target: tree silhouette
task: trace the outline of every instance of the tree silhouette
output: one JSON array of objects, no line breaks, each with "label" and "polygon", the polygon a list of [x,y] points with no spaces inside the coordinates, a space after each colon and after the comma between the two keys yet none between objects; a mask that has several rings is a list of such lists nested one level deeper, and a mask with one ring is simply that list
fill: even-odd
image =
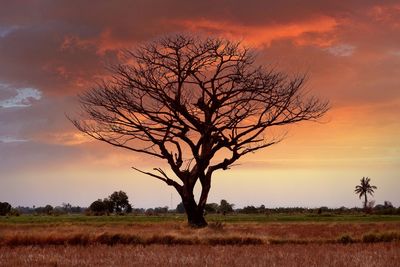
[{"label": "tree silhouette", "polygon": [[115,191],[109,196],[108,200],[112,203],[113,209],[118,214],[122,213],[123,211],[126,212],[130,212],[132,208],[129,202],[128,197],[126,193],[122,191]]},{"label": "tree silhouette", "polygon": [[367,196],[369,193],[372,197],[375,189],[377,189],[377,187],[372,185],[370,185],[370,178],[366,177],[363,177],[360,181],[360,185],[357,185],[355,188],[355,193],[358,194],[360,199],[364,196],[364,209],[368,208],[367,207],[368,201]]},{"label": "tree silhouette", "polygon": [[218,208],[218,209],[221,213],[225,215],[227,213],[233,212],[233,208],[234,204],[230,204],[229,202],[224,199],[223,198],[220,202],[220,204]]},{"label": "tree silhouette", "polygon": [[4,216],[11,212],[12,207],[8,202],[0,202],[0,216]]},{"label": "tree silhouette", "polygon": [[[203,215],[211,184],[212,175],[218,170],[226,170],[241,157],[279,142],[284,137],[273,135],[266,131],[271,128],[304,121],[315,120],[324,115],[328,109],[328,103],[305,95],[303,88],[305,81],[305,75],[290,76],[281,72],[255,65],[254,53],[240,44],[223,39],[211,38],[204,39],[186,35],[177,35],[160,39],[143,45],[132,51],[125,51],[125,59],[111,68],[112,80],[99,82],[96,87],[80,95],[80,101],[83,110],[81,118],[71,120],[78,129],[96,139],[115,146],[146,154],[166,161],[172,171],[172,175],[161,168],[154,168],[154,173],[133,167],[133,169],[158,179],[175,188],[181,197],[190,225],[199,227],[207,225]],[[201,194],[197,203],[194,197],[193,190],[198,181],[201,186]]]},{"label": "tree silhouette", "polygon": [[108,216],[108,208],[105,202],[100,199],[98,199],[90,204],[89,209],[94,215],[102,215],[107,214]]}]

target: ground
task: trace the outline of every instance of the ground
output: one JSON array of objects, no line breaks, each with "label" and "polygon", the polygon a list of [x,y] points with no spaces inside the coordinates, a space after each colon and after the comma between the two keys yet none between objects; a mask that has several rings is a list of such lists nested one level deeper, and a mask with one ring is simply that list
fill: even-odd
[{"label": "ground", "polygon": [[187,226],[182,215],[151,216],[112,216],[96,217],[80,215],[46,216],[24,216],[17,217],[0,217],[0,266],[153,266],[157,264],[161,266],[178,266],[182,265],[199,266],[361,266],[400,266],[400,216],[348,215],[313,216],[309,215],[237,215],[225,216],[219,215],[207,216],[211,226],[203,229],[193,229]]}]

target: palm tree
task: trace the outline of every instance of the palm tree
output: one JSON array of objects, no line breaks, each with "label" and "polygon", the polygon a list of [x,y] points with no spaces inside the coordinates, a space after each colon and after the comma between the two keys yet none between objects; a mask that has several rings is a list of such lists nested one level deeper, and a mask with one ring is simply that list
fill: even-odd
[{"label": "palm tree", "polygon": [[363,195],[364,197],[364,209],[366,209],[368,201],[367,196],[367,194],[369,194],[373,197],[374,189],[377,189],[377,187],[372,185],[370,185],[370,178],[366,177],[363,177],[360,181],[360,185],[357,185],[355,188],[355,192],[357,195],[358,193],[360,200]]}]

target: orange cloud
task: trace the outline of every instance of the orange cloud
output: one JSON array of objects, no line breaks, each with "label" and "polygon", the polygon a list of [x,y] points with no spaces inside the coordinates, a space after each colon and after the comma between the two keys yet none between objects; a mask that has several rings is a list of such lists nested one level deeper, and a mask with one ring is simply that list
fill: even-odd
[{"label": "orange cloud", "polygon": [[34,136],[34,139],[43,143],[49,144],[53,144],[69,146],[78,145],[94,141],[90,138],[82,133],[75,131],[72,132],[68,132],[48,133],[40,134],[36,136]]},{"label": "orange cloud", "polygon": [[372,17],[376,21],[385,23],[392,27],[396,28],[400,28],[399,16],[400,18],[400,5],[398,4],[396,5],[378,5],[373,7],[370,11],[368,15]]},{"label": "orange cloud", "polygon": [[127,48],[132,46],[133,41],[129,39],[123,40],[114,36],[112,30],[107,27],[97,36],[95,37],[85,39],[78,36],[72,35],[65,36],[61,44],[60,48],[61,50],[76,49],[88,49],[93,48],[96,50],[96,54],[100,56],[104,56],[106,52],[120,50],[118,49]]},{"label": "orange cloud", "polygon": [[312,20],[295,23],[257,26],[249,26],[240,24],[236,24],[228,21],[213,21],[205,19],[195,20],[187,20],[173,21],[173,23],[180,25],[192,31],[202,31],[219,34],[229,38],[243,39],[246,44],[258,46],[263,45],[270,45],[272,41],[283,39],[293,39],[296,44],[301,45],[314,45],[324,47],[331,45],[333,41],[332,35],[328,35],[325,33],[332,33],[338,25],[338,21],[331,17],[324,16]]}]

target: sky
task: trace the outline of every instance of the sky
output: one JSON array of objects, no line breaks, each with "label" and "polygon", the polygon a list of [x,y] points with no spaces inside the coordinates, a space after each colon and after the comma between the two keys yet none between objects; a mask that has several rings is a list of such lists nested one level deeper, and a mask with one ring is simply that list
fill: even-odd
[{"label": "sky", "polygon": [[354,193],[354,188],[362,177],[371,177],[371,184],[378,186],[373,198],[377,205],[389,200],[396,206],[400,206],[400,42],[400,5],[398,1],[373,1],[363,0],[343,1],[295,0],[267,1],[185,1],[181,0],[121,1],[36,1],[0,0],[0,201],[6,201],[15,206],[60,205],[64,202],[87,207],[96,199],[106,197],[116,190],[126,191],[134,207],[176,206],[180,201],[178,194],[158,180],[136,172],[130,167],[139,166],[144,170],[167,165],[149,157],[112,147],[84,136],[66,119],[66,114],[73,114],[79,106],[77,94],[91,88],[95,82],[108,74],[106,67],[117,63],[122,49],[133,49],[138,45],[162,36],[180,33],[219,37],[242,42],[256,51],[259,64],[275,67],[288,73],[308,73],[306,89],[313,94],[330,102],[331,110],[317,123],[308,122],[291,126],[286,139],[281,143],[241,159],[238,166],[215,174],[208,202],[218,202],[223,198],[239,207],[263,204],[267,207],[342,207],[362,206],[362,202]]}]

